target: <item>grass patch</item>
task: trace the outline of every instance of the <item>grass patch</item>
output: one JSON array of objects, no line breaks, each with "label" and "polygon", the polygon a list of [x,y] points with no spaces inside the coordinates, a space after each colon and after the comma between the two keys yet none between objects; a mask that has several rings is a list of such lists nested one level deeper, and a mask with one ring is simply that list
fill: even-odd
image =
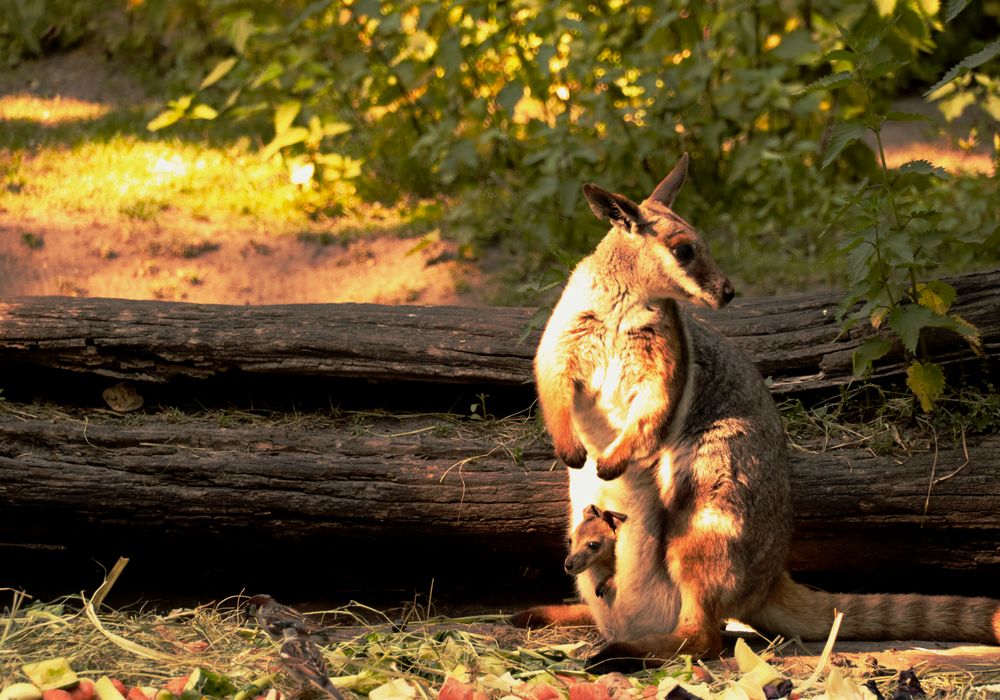
[{"label": "grass patch", "polygon": [[[0,116],[5,119],[5,144],[0,153],[0,208],[9,217],[44,219],[53,212],[100,217],[105,223],[152,222],[168,209],[175,218],[227,224],[250,223],[276,234],[298,231],[322,245],[391,231],[399,237],[416,237],[430,230],[442,216],[441,204],[428,200],[389,205],[361,202],[348,181],[293,183],[290,168],[278,155],[266,161],[259,156],[258,130],[251,124],[203,125],[184,123],[158,133],[149,132],[145,126],[155,102],[116,106],[60,97],[50,98],[17,94],[0,96]],[[326,230],[336,218],[335,231]]]},{"label": "grass patch", "polygon": [[[347,699],[364,696],[421,699],[440,697],[444,686],[461,693],[482,693],[481,698],[570,698],[597,697],[625,699],[692,697],[677,691],[680,684],[706,698],[748,697],[735,691],[746,685],[750,677],[729,659],[695,662],[683,655],[662,667],[625,676],[616,673],[597,678],[583,670],[582,662],[600,642],[591,628],[569,628],[526,631],[507,626],[503,614],[450,617],[436,616],[432,602],[382,611],[354,602],[346,606],[306,613],[307,619],[321,629],[311,638],[333,683]],[[0,676],[11,682],[24,681],[21,665],[63,655],[82,678],[113,677],[130,686],[161,688],[170,680],[199,668],[227,677],[237,689],[254,687],[249,695],[229,692],[218,697],[252,697],[273,688],[286,697],[297,697],[302,688],[286,671],[279,653],[280,644],[260,629],[250,612],[245,594],[228,598],[219,603],[163,612],[139,608],[116,610],[100,604],[110,587],[108,580],[94,596],[69,597],[44,604],[21,592],[3,588],[11,601],[0,614]],[[853,668],[852,659],[837,655],[844,669],[829,664],[829,655],[799,657],[795,642],[777,642],[766,647],[752,664],[770,663],[774,671],[768,677],[784,677],[806,697],[816,696],[823,688],[817,677],[847,676],[853,686],[868,678],[888,696],[901,684],[896,673],[873,660]],[[917,670],[924,692],[935,697],[988,698],[999,673],[996,668],[975,667],[963,673]],[[826,680],[827,697],[855,697],[831,695],[831,680]],[[127,560],[121,560],[112,573],[113,578]],[[832,649],[837,638],[833,632],[827,646]]]},{"label": "grass patch", "polygon": [[942,398],[932,414],[924,414],[911,393],[864,382],[842,389],[839,395],[808,405],[797,399],[786,400],[779,405],[786,432],[793,447],[806,450],[848,448],[867,448],[878,454],[903,453],[931,449],[937,446],[960,446],[968,435],[994,434],[1000,431],[1000,395],[991,384],[965,387]]}]

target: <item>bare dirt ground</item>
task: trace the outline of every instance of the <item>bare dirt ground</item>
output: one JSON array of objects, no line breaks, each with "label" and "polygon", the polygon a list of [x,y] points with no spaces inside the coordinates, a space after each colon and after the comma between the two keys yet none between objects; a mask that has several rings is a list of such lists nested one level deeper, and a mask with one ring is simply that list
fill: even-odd
[{"label": "bare dirt ground", "polygon": [[[309,302],[358,302],[480,305],[487,301],[487,279],[474,264],[458,260],[452,243],[436,241],[414,251],[420,239],[392,233],[392,222],[386,222],[386,233],[351,237],[332,235],[322,244],[315,237],[270,231],[265,223],[235,219],[222,224],[168,210],[147,221],[57,208],[29,217],[0,208],[0,295],[68,295],[236,304],[263,304]],[[47,126],[66,118],[78,119],[119,107],[150,103],[139,83],[97,51],[87,47],[20,65],[17,69],[0,72],[0,120],[23,117],[27,109],[31,118]],[[0,156],[12,157],[7,144],[0,131]],[[367,213],[379,217],[378,207]]]},{"label": "bare dirt ground", "polygon": [[[0,296],[35,295],[66,295],[237,304],[262,304],[319,302],[373,302],[391,304],[443,304],[484,305],[495,301],[496,279],[488,264],[460,260],[452,243],[436,240],[418,249],[419,239],[394,232],[390,215],[381,223],[379,208],[364,211],[366,235],[338,237],[334,221],[324,245],[317,242],[315,226],[310,226],[311,236],[299,236],[284,227],[235,217],[216,222],[169,208],[150,218],[94,213],[92,208],[43,207],[30,214],[0,208]],[[155,105],[137,80],[94,48],[84,47],[68,53],[24,63],[14,70],[0,71],[0,121],[25,116],[48,127],[64,119],[86,119],[114,108]],[[925,124],[906,123],[885,135],[890,165],[922,156],[948,168],[990,172],[989,153],[946,145],[927,145]],[[0,133],[0,166],[4,158],[35,158],[30,147],[17,155]],[[933,107],[918,100],[902,108],[933,112]]]},{"label": "bare dirt ground", "polygon": [[[289,235],[271,236],[252,228],[244,229],[188,219],[147,222],[108,222],[92,215],[57,212],[44,220],[29,220],[0,213],[0,296],[49,295],[150,299],[229,304],[267,304],[321,302],[370,302],[390,304],[483,304],[482,274],[469,264],[447,258],[450,244],[439,242],[413,253],[416,240],[388,236],[321,245]],[[29,231],[45,242],[39,249],[26,246],[21,237]],[[209,241],[212,248],[195,254],[190,242],[193,237]]]}]

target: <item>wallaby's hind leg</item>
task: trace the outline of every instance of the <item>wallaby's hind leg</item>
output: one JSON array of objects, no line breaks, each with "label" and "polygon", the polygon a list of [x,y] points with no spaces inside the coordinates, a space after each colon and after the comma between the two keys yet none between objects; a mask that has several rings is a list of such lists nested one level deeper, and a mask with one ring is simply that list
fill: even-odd
[{"label": "wallaby's hind leg", "polygon": [[574,626],[595,625],[594,620],[586,604],[571,604],[566,605],[552,605],[532,607],[514,614],[509,618],[509,622],[512,626],[530,629],[535,629],[550,626]]},{"label": "wallaby's hind leg", "polygon": [[610,643],[586,661],[585,667],[589,671],[597,673],[618,672],[629,673],[646,668],[654,668],[662,665],[679,653],[700,657],[718,656],[722,651],[721,636],[721,618],[704,607],[702,583],[688,578],[689,583],[680,585],[682,602],[677,628],[671,632],[646,636],[632,641]]}]

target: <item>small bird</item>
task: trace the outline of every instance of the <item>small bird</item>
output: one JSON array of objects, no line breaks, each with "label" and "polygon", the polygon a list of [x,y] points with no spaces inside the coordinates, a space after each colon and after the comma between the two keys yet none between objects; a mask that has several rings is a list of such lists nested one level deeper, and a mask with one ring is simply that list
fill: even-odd
[{"label": "small bird", "polygon": [[277,641],[284,640],[286,631],[293,630],[296,634],[313,635],[321,635],[325,630],[313,621],[307,619],[297,610],[279,603],[269,595],[261,594],[249,598],[249,605],[255,609],[255,613],[258,624],[271,638]]},{"label": "small bird", "polygon": [[285,627],[284,632],[284,640],[279,652],[279,658],[290,676],[299,682],[302,686],[312,688],[334,700],[344,700],[344,696],[330,681],[328,670],[320,649],[307,635],[292,627]]}]

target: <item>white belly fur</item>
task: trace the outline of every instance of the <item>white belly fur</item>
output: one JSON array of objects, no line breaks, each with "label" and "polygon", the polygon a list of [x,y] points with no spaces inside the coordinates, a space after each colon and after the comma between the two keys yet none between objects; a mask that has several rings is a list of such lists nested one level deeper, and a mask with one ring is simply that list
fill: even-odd
[{"label": "white belly fur", "polygon": [[[610,602],[595,595],[596,581],[586,571],[577,578],[577,586],[581,597],[588,605],[602,634],[610,641],[626,641],[651,634],[669,632],[676,627],[680,601],[675,588],[671,583],[663,557],[662,534],[662,508],[655,474],[657,467],[644,467],[633,465],[618,479],[606,481],[597,477],[595,461],[589,458],[582,469],[569,469],[569,488],[571,507],[570,531],[574,531],[583,519],[583,511],[591,504],[626,514],[628,518],[618,529],[616,547],[615,595]],[[669,457],[669,453],[660,460],[659,469],[669,475]]]}]

